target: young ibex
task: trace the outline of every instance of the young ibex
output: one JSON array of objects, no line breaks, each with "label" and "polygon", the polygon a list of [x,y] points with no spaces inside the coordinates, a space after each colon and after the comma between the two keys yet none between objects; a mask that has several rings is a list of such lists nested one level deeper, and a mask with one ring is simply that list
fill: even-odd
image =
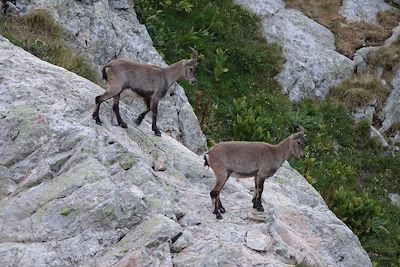
[{"label": "young ibex", "polygon": [[220,192],[228,178],[233,174],[240,178],[254,177],[255,183],[255,189],[252,201],[253,207],[260,211],[264,211],[263,207],[261,203],[261,198],[265,179],[275,174],[283,162],[293,155],[301,159],[305,159],[304,148],[305,137],[303,127],[300,132],[291,135],[277,145],[273,145],[261,142],[249,142],[233,141],[220,143],[211,148],[204,156],[205,162],[205,166],[210,166],[214,172],[216,179],[215,185],[210,194],[213,206],[213,211],[217,219],[222,219],[221,213],[225,213],[225,209],[222,205],[219,196]]},{"label": "young ibex", "polygon": [[119,127],[127,128],[126,124],[122,119],[119,112],[119,105],[120,93],[125,89],[129,88],[144,98],[144,100],[147,106],[147,110],[140,114],[136,120],[136,124],[140,125],[146,114],[151,110],[152,112],[152,129],[157,137],[162,135],[156,124],[158,104],[161,98],[165,96],[169,87],[180,78],[187,80],[191,85],[196,82],[195,73],[195,69],[197,65],[197,52],[191,47],[192,56],[190,60],[183,59],[165,68],[152,65],[138,63],[123,59],[117,59],[106,65],[102,70],[103,79],[107,80],[107,88],[106,92],[100,95],[95,98],[96,106],[92,116],[97,124],[101,124],[99,116],[99,110],[101,103],[113,97],[113,111],[115,112]]}]

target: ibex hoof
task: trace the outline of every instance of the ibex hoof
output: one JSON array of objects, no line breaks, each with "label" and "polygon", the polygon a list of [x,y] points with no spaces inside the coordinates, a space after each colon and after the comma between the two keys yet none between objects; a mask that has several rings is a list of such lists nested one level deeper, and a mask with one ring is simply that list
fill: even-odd
[{"label": "ibex hoof", "polygon": [[258,206],[260,207],[257,207],[257,211],[262,212],[264,212],[264,208],[262,206]]},{"label": "ibex hoof", "polygon": [[120,125],[122,128],[128,128],[126,123],[125,122],[121,122]]},{"label": "ibex hoof", "polygon": [[224,207],[220,207],[222,208],[219,208],[219,210],[221,213],[225,213],[226,211]]},{"label": "ibex hoof", "polygon": [[102,122],[100,120],[96,119],[96,124],[98,125],[102,125]]},{"label": "ibex hoof", "polygon": [[135,120],[135,123],[138,125],[140,125],[142,121],[142,119],[139,119],[139,118]]},{"label": "ibex hoof", "polygon": [[155,135],[161,137],[161,132],[159,131],[154,131]]},{"label": "ibex hoof", "polygon": [[218,219],[222,219],[222,216],[219,214],[217,214],[216,217]]}]

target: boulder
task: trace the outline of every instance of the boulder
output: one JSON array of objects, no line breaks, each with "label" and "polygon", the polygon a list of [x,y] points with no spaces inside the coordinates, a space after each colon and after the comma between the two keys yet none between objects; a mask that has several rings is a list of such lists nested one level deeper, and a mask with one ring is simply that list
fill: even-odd
[{"label": "boulder", "polygon": [[235,0],[236,3],[246,8],[260,17],[262,21],[262,29],[265,37],[268,42],[275,42],[279,44],[283,47],[283,51],[286,61],[283,67],[283,70],[276,78],[283,88],[283,92],[288,95],[291,101],[296,102],[304,98],[315,99],[325,99],[329,92],[330,88],[352,77],[356,63],[335,51],[335,41],[334,36],[330,30],[314,21],[306,16],[300,11],[291,9],[286,9],[283,0],[267,0],[255,1]]},{"label": "boulder", "polygon": [[398,194],[391,194],[393,193],[389,194],[389,198],[391,203],[396,206],[399,207],[400,207],[400,195]]},{"label": "boulder", "polygon": [[[382,112],[382,116],[383,120],[382,127],[378,130],[382,133],[385,133],[387,131],[393,126],[397,124],[400,124],[400,108],[398,103],[400,102],[400,70],[399,68],[396,72],[391,84],[392,90],[386,102]],[[399,128],[395,131],[399,132]]]},{"label": "boulder", "polygon": [[383,147],[388,147],[389,145],[383,136],[377,129],[372,126],[370,126],[370,138],[374,139],[375,140]]},{"label": "boulder", "polygon": [[389,11],[393,9],[390,5],[383,0],[344,0],[340,8],[340,14],[345,18],[348,23],[356,22],[377,23],[377,16],[378,12]]},{"label": "boulder", "polygon": [[369,124],[372,124],[373,120],[373,116],[374,116],[377,105],[377,102],[375,98],[374,98],[365,106],[361,107],[357,107],[351,112],[351,116],[353,120],[353,121],[358,122],[365,120],[369,122]]}]

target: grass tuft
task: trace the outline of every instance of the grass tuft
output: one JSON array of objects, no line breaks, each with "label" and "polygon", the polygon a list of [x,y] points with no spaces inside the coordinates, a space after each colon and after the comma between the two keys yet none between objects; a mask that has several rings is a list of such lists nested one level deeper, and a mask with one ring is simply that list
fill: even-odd
[{"label": "grass tuft", "polygon": [[330,94],[330,99],[345,105],[347,109],[353,111],[357,108],[364,107],[372,102],[376,101],[376,105],[380,108],[382,107],[384,102],[390,94],[390,89],[388,85],[383,84],[379,82],[377,78],[373,76],[368,73],[365,73],[360,75],[356,76],[351,80],[346,81],[339,85],[331,89]]},{"label": "grass tuft", "polygon": [[48,62],[62,67],[90,80],[93,82],[98,83],[97,77],[94,70],[88,62],[83,56],[79,55],[69,48],[65,40],[65,36],[63,30],[45,10],[36,10],[22,17],[5,17],[0,20],[0,34],[11,41],[14,44],[23,48],[38,57]]}]

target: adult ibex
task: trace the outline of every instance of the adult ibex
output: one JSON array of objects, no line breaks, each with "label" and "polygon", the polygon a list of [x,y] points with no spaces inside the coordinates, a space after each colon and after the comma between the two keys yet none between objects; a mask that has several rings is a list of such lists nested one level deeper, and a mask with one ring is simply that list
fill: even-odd
[{"label": "adult ibex", "polygon": [[161,136],[161,133],[157,126],[157,114],[158,104],[161,98],[165,96],[169,87],[180,78],[187,80],[191,85],[196,82],[195,73],[195,69],[197,65],[197,52],[192,48],[190,48],[192,55],[191,59],[183,59],[165,68],[147,64],[143,64],[123,59],[117,59],[106,65],[102,70],[102,74],[107,83],[107,88],[106,92],[100,95],[95,98],[96,106],[92,116],[97,124],[101,124],[99,116],[99,110],[101,103],[113,97],[113,109],[116,115],[119,127],[127,128],[126,124],[122,119],[119,112],[119,105],[120,93],[124,90],[128,88],[132,90],[142,97],[143,97],[147,107],[147,110],[141,113],[136,120],[136,124],[140,125],[146,114],[151,110],[152,112],[152,129],[157,136]]},{"label": "adult ibex", "polygon": [[253,206],[258,211],[264,211],[261,201],[261,197],[265,179],[275,174],[285,160],[286,160],[292,155],[302,159],[305,159],[304,149],[305,137],[304,130],[302,127],[300,132],[291,135],[277,145],[273,145],[261,142],[250,142],[232,141],[219,143],[210,149],[204,156],[206,166],[210,166],[214,172],[216,179],[215,185],[210,194],[212,200],[214,213],[217,219],[222,219],[221,213],[226,211],[220,202],[219,194],[225,183],[231,174],[233,174],[240,178],[254,177],[255,183],[255,188],[254,195],[252,200]]}]

